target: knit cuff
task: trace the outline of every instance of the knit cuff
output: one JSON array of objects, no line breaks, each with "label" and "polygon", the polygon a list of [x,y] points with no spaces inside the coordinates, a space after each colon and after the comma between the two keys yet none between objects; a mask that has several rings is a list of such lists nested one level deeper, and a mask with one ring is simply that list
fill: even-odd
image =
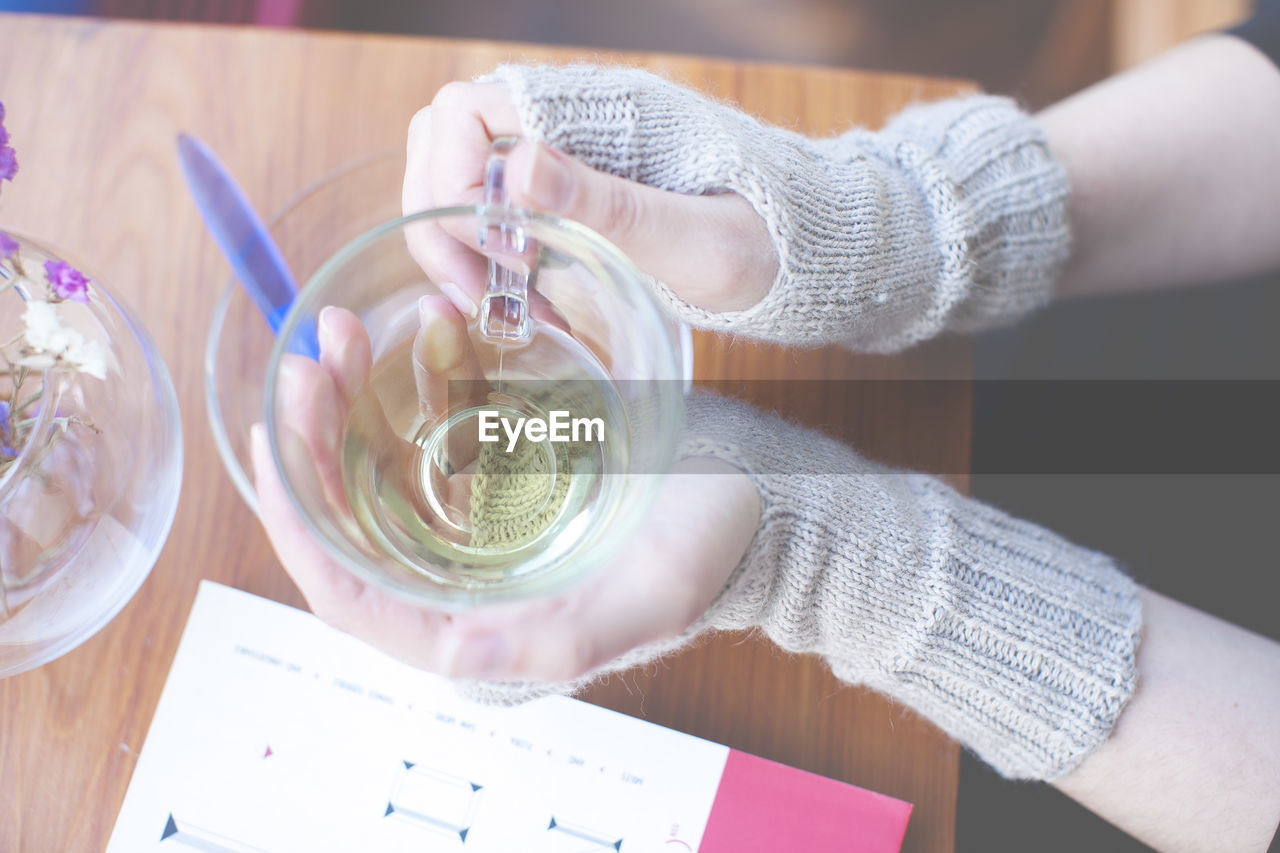
[{"label": "knit cuff", "polygon": [[[1052,156],[1044,130],[1009,98],[983,95],[914,106],[897,115],[879,135],[895,145],[902,168],[920,173],[919,183],[927,194],[952,186],[965,215],[960,216],[938,204],[937,240],[954,271],[967,264],[969,285],[946,322],[948,331],[971,332],[1009,323],[1048,304],[1054,286],[1068,258],[1071,244],[1068,209],[1070,187],[1065,167]],[[944,170],[944,176],[930,176],[930,165],[935,164]],[[954,229],[951,233],[941,224],[951,217]]]},{"label": "knit cuff", "polygon": [[[1141,612],[1136,586],[1108,557],[1073,544],[1048,531],[961,496],[937,481],[913,476],[913,492],[931,520],[934,562],[922,580],[931,593],[921,597],[922,611],[908,633],[912,641],[865,682],[912,707],[924,709],[930,719],[1009,778],[1052,781],[1070,771],[1106,741],[1136,687],[1136,653],[1140,638]],[[828,655],[836,676],[844,677],[848,663],[842,655]]]}]

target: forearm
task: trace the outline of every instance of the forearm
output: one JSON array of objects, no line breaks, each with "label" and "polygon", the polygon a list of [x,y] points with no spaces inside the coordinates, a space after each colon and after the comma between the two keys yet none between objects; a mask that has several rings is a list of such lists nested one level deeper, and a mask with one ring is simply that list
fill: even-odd
[{"label": "forearm", "polygon": [[1276,723],[1276,709],[1280,707],[1280,645],[1144,589],[1142,595],[1145,624],[1138,658],[1139,686],[1108,741],[1055,785],[1087,808],[1160,850],[1230,851],[1265,850],[1280,820],[1280,727]]},{"label": "forearm", "polygon": [[1067,168],[1072,188],[1069,208],[1074,240],[1072,256],[1055,292],[1056,298],[1227,280],[1280,267],[1280,240],[1276,239],[1280,216],[1280,70],[1250,44],[1230,36],[1215,36],[1188,43],[1146,64],[1093,86],[1038,115],[1054,154]]}]

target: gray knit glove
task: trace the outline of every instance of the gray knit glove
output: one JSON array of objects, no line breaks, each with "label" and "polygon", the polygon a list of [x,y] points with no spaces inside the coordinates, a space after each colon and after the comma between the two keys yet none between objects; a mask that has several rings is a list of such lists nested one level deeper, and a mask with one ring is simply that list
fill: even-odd
[{"label": "gray knit glove", "polygon": [[975,96],[908,109],[877,134],[857,129],[835,138],[814,140],[774,127],[647,72],[627,68],[502,66],[485,78],[508,86],[525,133],[605,172],[686,195],[735,191],[747,199],[767,224],[781,266],[771,291],[761,302],[746,311],[715,313],[696,308],[659,284],[656,291],[675,316],[696,326],[797,345],[840,343],[865,351],[893,352],[946,331],[971,331],[1011,321],[1046,303],[1069,248],[1066,171],[1049,155],[1042,130],[1007,98]]},{"label": "gray knit glove", "polygon": [[1105,741],[1136,685],[1135,656],[1141,620],[1136,586],[1105,557],[963,496],[931,477],[889,470],[866,461],[836,441],[723,398],[699,394],[688,399],[687,430],[679,455],[719,457],[748,473],[763,500],[761,527],[746,556],[708,612],[680,637],[640,648],[573,685],[470,684],[471,695],[486,701],[513,702],[544,693],[574,691],[605,674],[624,670],[680,648],[708,629],[759,629],[787,652],[820,654],[841,680],[874,688],[921,713],[1009,778],[1052,780],[1067,772]]},{"label": "gray knit glove", "polygon": [[889,470],[859,458],[849,448],[818,433],[761,414],[739,402],[704,396],[689,400],[688,436],[681,454],[718,457],[743,469],[762,495],[763,515],[757,538],[705,621],[720,629],[759,628],[784,650],[820,654],[840,679],[880,691],[921,713],[1008,778],[1052,780],[1069,771],[1107,738],[1136,684],[1135,656],[1141,621],[1136,585],[1105,556],[1074,545],[1052,533],[963,496],[932,477]]}]

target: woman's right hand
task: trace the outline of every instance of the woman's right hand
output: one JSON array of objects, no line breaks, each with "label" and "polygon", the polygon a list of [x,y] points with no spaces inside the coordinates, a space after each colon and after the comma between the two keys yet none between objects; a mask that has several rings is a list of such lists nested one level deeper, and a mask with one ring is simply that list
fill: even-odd
[{"label": "woman's right hand", "polygon": [[[623,66],[500,66],[482,83],[449,83],[411,126],[404,198],[406,209],[481,202],[484,165],[495,137],[522,136],[551,145],[524,143],[510,152],[506,186],[512,204],[548,211],[580,222],[605,235],[655,280],[654,295],[672,315],[694,326],[798,347],[839,343],[857,351],[894,352],[946,332],[968,332],[1012,321],[1047,302],[1070,245],[1066,172],[1050,153],[1041,127],[1006,97],[972,96],[907,109],[878,132],[855,128],[835,137],[809,139],[649,72]],[[459,307],[469,312],[479,291],[476,277],[431,266],[461,249],[425,227],[414,253],[437,279],[466,283],[471,289]],[[463,244],[474,236],[453,234]]]},{"label": "woman's right hand", "polygon": [[[678,296],[696,307],[715,312],[739,311],[757,304],[768,292],[777,274],[778,262],[763,219],[740,194],[687,195],[670,192],[597,171],[545,145],[525,140],[514,147],[507,160],[506,189],[511,205],[544,211],[587,225],[616,245],[644,272],[661,281]],[[416,113],[409,128],[403,207],[406,214],[425,209],[482,203],[485,165],[495,138],[525,134],[504,84],[454,82],[442,88],[429,106]],[[421,265],[438,280],[457,283],[448,296],[463,313],[473,316],[483,291],[484,259],[474,251],[474,234],[448,233],[437,226],[424,224],[410,234],[410,249]]]}]

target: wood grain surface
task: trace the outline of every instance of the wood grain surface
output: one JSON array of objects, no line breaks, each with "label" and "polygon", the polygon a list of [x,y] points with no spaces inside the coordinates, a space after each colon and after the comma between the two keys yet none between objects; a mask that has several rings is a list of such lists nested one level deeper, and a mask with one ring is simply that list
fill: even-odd
[{"label": "wood grain surface", "polygon": [[[656,68],[777,123],[815,134],[858,124],[875,126],[911,100],[945,96],[965,88],[954,81],[646,54],[612,55],[506,44],[0,15],[0,91],[22,170],[0,199],[0,224],[40,236],[79,259],[121,294],[147,326],[173,375],[182,407],[186,455],[182,497],[171,538],[146,584],[115,621],[76,651],[40,669],[0,682],[0,851],[92,851],[105,847],[201,577],[301,607],[302,601],[222,467],[206,420],[201,359],[211,311],[228,271],[186,192],[175,157],[174,135],[186,129],[209,142],[262,210],[275,210],[303,186],[351,159],[401,144],[410,117],[445,81],[470,78],[505,60],[623,60]],[[785,656],[758,640],[724,636],[680,656],[592,689],[592,701],[756,754],[907,799],[916,804],[905,849],[935,851],[953,848],[958,749],[929,723],[865,690],[842,686],[816,661]],[[743,395],[842,437],[877,458],[947,471],[963,486],[969,447],[969,392],[962,382],[943,394],[912,394],[912,383],[831,383],[829,392],[804,383],[742,383]],[[964,345],[949,344],[894,358],[853,356],[838,350],[791,351],[698,338],[698,376],[706,380],[968,377],[969,355]]]}]

